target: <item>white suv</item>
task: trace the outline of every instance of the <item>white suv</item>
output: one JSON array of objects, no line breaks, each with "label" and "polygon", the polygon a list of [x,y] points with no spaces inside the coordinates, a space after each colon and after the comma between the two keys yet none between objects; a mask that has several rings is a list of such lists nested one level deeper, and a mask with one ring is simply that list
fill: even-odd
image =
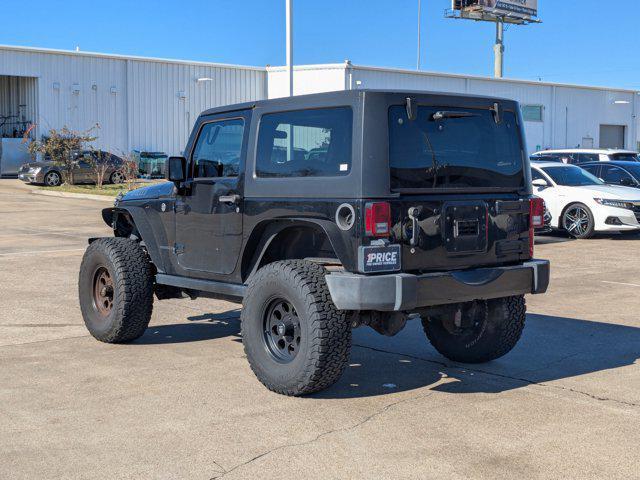
[{"label": "white suv", "polygon": [[566,149],[562,150],[546,150],[537,152],[531,155],[531,161],[561,162],[567,164],[578,164],[599,161],[610,161],[614,160],[633,161],[640,162],[640,156],[637,152],[628,150],[616,149]]}]

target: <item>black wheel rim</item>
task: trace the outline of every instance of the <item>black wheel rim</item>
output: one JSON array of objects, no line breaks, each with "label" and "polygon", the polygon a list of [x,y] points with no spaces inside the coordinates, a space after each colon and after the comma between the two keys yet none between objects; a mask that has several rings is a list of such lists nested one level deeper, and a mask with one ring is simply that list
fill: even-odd
[{"label": "black wheel rim", "polygon": [[99,315],[104,318],[108,317],[113,308],[114,296],[114,285],[112,277],[108,269],[104,266],[100,266],[96,270],[93,277],[93,300],[94,306]]},{"label": "black wheel rim", "polygon": [[450,334],[461,339],[466,344],[482,336],[487,326],[488,314],[488,306],[486,301],[478,301],[465,304],[450,315],[445,316],[442,320],[442,324],[446,331]]},{"label": "black wheel rim", "polygon": [[582,236],[587,233],[590,226],[589,216],[586,210],[582,207],[578,206],[574,206],[567,210],[564,217],[564,227],[566,231],[575,236]]},{"label": "black wheel rim", "polygon": [[301,335],[300,320],[296,311],[292,304],[283,298],[278,298],[271,301],[268,307],[265,311],[263,322],[264,340],[265,346],[271,357],[279,363],[289,363],[293,361],[297,355],[300,348],[301,340]]}]

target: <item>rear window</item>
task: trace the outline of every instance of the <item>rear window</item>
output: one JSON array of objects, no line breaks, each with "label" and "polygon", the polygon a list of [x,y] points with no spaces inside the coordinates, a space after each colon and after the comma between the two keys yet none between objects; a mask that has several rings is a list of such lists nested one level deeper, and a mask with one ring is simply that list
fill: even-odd
[{"label": "rear window", "polygon": [[609,156],[611,160],[624,161],[629,161],[640,162],[640,157],[638,154],[628,153],[620,153],[616,154],[610,154]]},{"label": "rear window", "polygon": [[524,186],[523,153],[520,131],[513,112],[503,111],[501,122],[496,124],[493,113],[489,110],[442,107],[418,107],[416,120],[409,121],[405,106],[392,106],[389,111],[389,131],[391,182],[392,189],[415,188],[419,189],[432,188],[444,189],[453,188],[493,188],[518,189]]},{"label": "rear window", "polygon": [[285,112],[263,115],[259,128],[256,172],[259,177],[310,177],[347,175],[351,169],[352,143],[352,110],[348,107],[331,108]]}]

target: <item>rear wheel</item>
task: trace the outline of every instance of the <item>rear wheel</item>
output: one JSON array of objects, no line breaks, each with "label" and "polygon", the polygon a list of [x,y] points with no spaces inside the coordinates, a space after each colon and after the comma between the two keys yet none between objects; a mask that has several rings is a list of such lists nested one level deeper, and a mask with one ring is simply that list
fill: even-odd
[{"label": "rear wheel", "polygon": [[592,214],[589,208],[585,204],[577,203],[569,206],[565,211],[562,218],[562,225],[565,231],[566,231],[572,236],[579,239],[584,239],[591,238],[594,234],[595,222]]},{"label": "rear wheel", "polygon": [[477,301],[457,305],[438,315],[425,317],[422,321],[424,330],[433,347],[444,356],[454,361],[465,363],[482,363],[497,359],[510,352],[520,339],[525,324],[526,304],[523,296],[508,297],[485,301]]},{"label": "rear wheel", "polygon": [[243,345],[251,367],[258,379],[270,390],[287,395],[302,395],[312,393],[328,387],[338,380],[347,364],[351,343],[351,329],[344,313],[336,309],[331,299],[325,280],[325,269],[320,265],[300,260],[274,262],[259,270],[251,280],[243,304],[241,317]]},{"label": "rear wheel", "polygon": [[80,269],[79,282],[79,297],[82,314],[89,332],[98,340],[108,343],[121,343],[131,341],[143,335],[151,318],[153,302],[153,278],[151,266],[146,253],[137,241],[121,238],[102,238],[91,243],[85,252]]},{"label": "rear wheel", "polygon": [[44,178],[44,184],[47,186],[52,187],[56,187],[60,185],[61,183],[61,176],[58,172],[54,171],[51,171],[46,174]]}]

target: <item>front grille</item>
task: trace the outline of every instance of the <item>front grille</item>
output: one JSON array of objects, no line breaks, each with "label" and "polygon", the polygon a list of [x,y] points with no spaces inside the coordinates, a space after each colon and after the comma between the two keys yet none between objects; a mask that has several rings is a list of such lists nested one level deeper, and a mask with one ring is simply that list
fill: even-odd
[{"label": "front grille", "polygon": [[633,205],[632,210],[633,211],[635,216],[639,223],[640,221],[640,205]]}]

